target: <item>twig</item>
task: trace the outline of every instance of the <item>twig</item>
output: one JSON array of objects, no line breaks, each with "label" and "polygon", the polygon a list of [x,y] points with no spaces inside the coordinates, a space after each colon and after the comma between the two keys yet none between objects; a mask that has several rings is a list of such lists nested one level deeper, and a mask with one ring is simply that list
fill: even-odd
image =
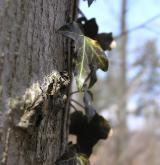
[{"label": "twig", "polygon": [[85,14],[78,8],[78,12],[81,16],[86,18]]},{"label": "twig", "polygon": [[[74,94],[81,93],[79,92],[81,91],[73,91],[75,92],[71,92],[70,95],[70,96]],[[81,92],[85,92],[82,90]]]},{"label": "twig", "polygon": [[79,106],[83,108],[84,110],[85,107],[77,101],[73,99],[71,99],[69,100],[75,103]]},{"label": "twig", "polygon": [[83,85],[82,89],[84,87],[91,76],[91,72],[92,73],[91,71],[87,76],[83,84]]},{"label": "twig", "polygon": [[160,17],[160,14],[157,15],[149,19],[140,25],[137,26],[128,30],[123,32],[117,36],[113,38],[117,39],[121,37],[122,37],[122,36],[137,30],[144,27],[151,22]]},{"label": "twig", "polygon": [[150,27],[144,26],[145,29],[149,31],[158,35],[160,35],[160,32],[159,32],[155,30]]},{"label": "twig", "polygon": [[71,103],[70,102],[70,106],[76,111],[78,111],[76,107]]}]

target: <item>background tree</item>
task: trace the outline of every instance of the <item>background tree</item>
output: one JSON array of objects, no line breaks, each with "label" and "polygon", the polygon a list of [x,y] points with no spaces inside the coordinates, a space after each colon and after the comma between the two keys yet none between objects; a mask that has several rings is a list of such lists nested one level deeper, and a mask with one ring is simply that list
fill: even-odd
[{"label": "background tree", "polygon": [[[101,80],[95,90],[96,96],[95,101],[98,108],[106,118],[110,118],[113,128],[114,133],[112,138],[108,141],[104,142],[99,149],[96,146],[95,153],[92,157],[92,163],[95,164],[119,164],[158,164],[160,161],[158,157],[159,147],[159,143],[156,139],[160,138],[159,137],[158,121],[160,104],[159,103],[159,76],[160,72],[159,67],[159,51],[158,47],[159,41],[159,29],[158,31],[160,15],[156,2],[151,1],[147,1],[143,16],[141,14],[141,10],[145,2],[143,0],[138,2],[126,1],[121,0],[116,2],[100,0],[95,3],[95,9],[91,8],[90,12],[86,11],[85,5],[81,2],[82,11],[87,17],[89,19],[95,17],[99,25],[101,33],[105,30],[112,31],[117,43],[117,49],[108,54],[110,65],[108,74],[105,76],[101,73],[99,73]],[[101,14],[94,14],[97,7],[101,8]],[[125,21],[125,31],[122,30],[122,26]],[[151,150],[148,150],[146,146],[150,146]],[[126,38],[126,42],[122,41]]]},{"label": "background tree", "polygon": [[5,1],[1,0],[0,21],[0,63],[2,64],[0,67],[0,105],[1,137],[0,144],[1,164],[10,165],[42,165],[52,165],[59,156],[63,153],[67,138],[68,132],[68,121],[67,96],[69,88],[69,77],[64,73],[60,73],[62,72],[71,70],[68,61],[70,54],[70,45],[69,41],[64,41],[61,35],[57,34],[56,30],[67,22],[72,21],[76,15],[76,0],[64,0],[58,1],[54,0],[36,1],[32,0],[28,1],[21,0]]}]

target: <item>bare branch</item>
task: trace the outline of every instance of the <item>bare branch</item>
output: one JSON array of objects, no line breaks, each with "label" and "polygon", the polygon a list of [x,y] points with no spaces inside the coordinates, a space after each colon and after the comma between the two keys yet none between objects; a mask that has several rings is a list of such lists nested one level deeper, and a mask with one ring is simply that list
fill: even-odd
[{"label": "bare branch", "polygon": [[78,12],[81,16],[86,18],[85,14],[84,14],[80,8],[76,9],[78,10]]},{"label": "bare branch", "polygon": [[145,29],[151,32],[157,34],[155,35],[160,35],[160,30],[159,32],[150,27],[146,26],[144,26]]},{"label": "bare branch", "polygon": [[77,101],[73,99],[71,99],[69,100],[75,103],[82,108],[85,109],[85,107]]},{"label": "bare branch", "polygon": [[70,102],[70,107],[74,109],[76,111],[78,111],[76,107],[71,103]]},{"label": "bare branch", "polygon": [[158,18],[160,17],[160,14],[159,14],[155,16],[154,16],[143,23],[135,27],[123,32],[114,38],[117,39],[118,39],[123,36],[127,34],[137,30],[141,28],[146,27],[146,25]]}]

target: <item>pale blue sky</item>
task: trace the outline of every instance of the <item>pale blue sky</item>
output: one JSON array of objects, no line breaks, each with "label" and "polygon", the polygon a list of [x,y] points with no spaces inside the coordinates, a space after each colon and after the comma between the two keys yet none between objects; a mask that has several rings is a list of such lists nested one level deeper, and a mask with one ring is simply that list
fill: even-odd
[{"label": "pale blue sky", "polygon": [[[127,44],[128,49],[128,53],[127,56],[130,64],[134,61],[135,53],[137,53],[135,50],[139,51],[146,41],[150,39],[153,39],[157,41],[157,46],[160,52],[160,50],[159,46],[160,42],[160,0],[128,0],[127,22],[127,29],[131,29],[142,24],[151,18],[159,14],[159,17],[153,21],[148,24],[146,26],[152,30],[149,30],[145,28],[141,28],[129,34],[128,45]],[[119,34],[119,26],[120,22],[119,20],[120,14],[121,0],[96,0],[89,8],[87,2],[81,0],[80,3],[80,8],[87,18],[91,18],[95,17],[97,22],[99,26],[99,32],[113,32],[113,35],[116,36]]]},{"label": "pale blue sky", "polygon": [[[138,56],[146,41],[151,39],[156,40],[158,50],[160,55],[160,46],[159,48],[160,42],[160,0],[128,0],[127,22],[127,29],[131,29],[142,24],[151,18],[157,15],[159,15],[159,17],[155,20],[146,25],[148,26],[147,27],[151,29],[151,30],[144,28],[139,29],[129,34],[128,44],[127,42],[128,51],[127,55],[128,63],[130,64],[134,62],[136,56]],[[95,17],[97,22],[99,26],[99,32],[113,32],[114,36],[117,36],[119,33],[119,26],[120,22],[119,20],[120,14],[121,0],[96,0],[88,9],[88,5],[86,1],[81,0],[80,7],[82,11],[85,15],[87,18],[91,18]],[[136,70],[132,70],[128,72],[128,78],[132,78]],[[101,75],[105,75],[103,74],[101,73]]]},{"label": "pale blue sky", "polygon": [[[97,21],[100,26],[99,28],[100,32],[105,31],[114,31],[115,34],[118,34],[119,21],[119,15],[121,0],[96,0],[88,9],[88,7],[87,3],[81,0],[80,2],[80,6],[81,10],[85,13],[85,15],[89,18],[95,17]],[[127,15],[128,21],[127,19],[128,24],[128,28],[131,28],[138,25],[152,17],[158,14],[160,14],[160,1],[158,0],[129,0],[128,3],[128,10]],[[160,28],[160,18],[158,22],[156,20],[155,23],[152,25],[158,26],[158,24]]]}]

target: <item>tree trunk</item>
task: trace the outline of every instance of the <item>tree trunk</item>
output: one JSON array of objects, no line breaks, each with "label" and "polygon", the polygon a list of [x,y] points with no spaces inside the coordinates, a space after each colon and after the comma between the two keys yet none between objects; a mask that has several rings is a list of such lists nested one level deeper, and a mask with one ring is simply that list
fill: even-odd
[{"label": "tree trunk", "polygon": [[[124,153],[127,142],[126,118],[126,114],[127,92],[127,82],[126,84],[127,69],[126,71],[127,65],[126,58],[127,54],[126,49],[127,51],[127,43],[128,37],[126,33],[125,35],[120,38],[119,43],[120,43],[119,48],[119,55],[120,59],[119,70],[119,74],[118,89],[118,109],[117,113],[118,117],[118,124],[117,137],[116,142],[117,140],[117,163],[115,164],[121,165],[125,165],[125,161],[126,161]],[[121,11],[120,26],[121,34],[125,33],[127,29],[126,15],[127,9],[127,0],[122,0],[121,5]]]},{"label": "tree trunk", "polygon": [[1,132],[0,144],[1,164],[8,165],[53,165],[55,161],[63,152],[66,144],[68,133],[68,110],[67,106],[68,102],[68,94],[70,83],[70,78],[65,71],[69,71],[69,66],[68,61],[70,54],[70,45],[69,41],[65,41],[61,35],[56,33],[56,30],[67,22],[71,21],[75,18],[76,0],[31,0],[27,1],[23,0],[6,0],[1,4],[0,19],[0,61],[2,64],[0,68],[0,120]]}]

